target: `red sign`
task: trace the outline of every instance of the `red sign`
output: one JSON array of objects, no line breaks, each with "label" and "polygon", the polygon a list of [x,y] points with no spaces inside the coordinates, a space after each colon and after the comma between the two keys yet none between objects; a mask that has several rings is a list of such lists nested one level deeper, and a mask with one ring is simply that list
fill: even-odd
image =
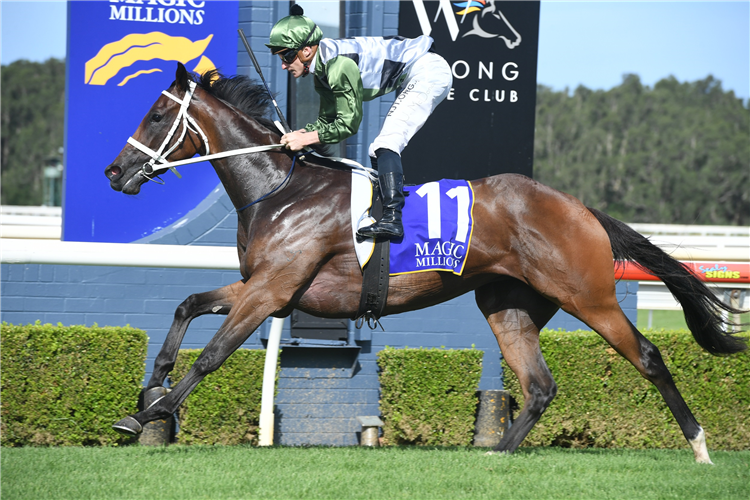
[{"label": "red sign", "polygon": [[[702,280],[710,282],[735,283],[750,283],[750,263],[742,262],[683,262],[683,264]],[[659,281],[657,277],[640,269],[631,262],[617,262],[615,269],[615,278],[619,280],[646,281]]]}]

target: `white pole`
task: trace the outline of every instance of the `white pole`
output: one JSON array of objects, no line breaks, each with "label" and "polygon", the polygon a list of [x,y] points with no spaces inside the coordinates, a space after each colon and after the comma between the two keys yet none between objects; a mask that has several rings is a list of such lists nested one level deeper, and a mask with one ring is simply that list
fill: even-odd
[{"label": "white pole", "polygon": [[273,446],[274,426],[275,422],[274,417],[274,400],[276,369],[281,335],[284,323],[284,318],[273,318],[269,336],[267,344],[262,387],[262,395],[260,419],[259,446]]}]

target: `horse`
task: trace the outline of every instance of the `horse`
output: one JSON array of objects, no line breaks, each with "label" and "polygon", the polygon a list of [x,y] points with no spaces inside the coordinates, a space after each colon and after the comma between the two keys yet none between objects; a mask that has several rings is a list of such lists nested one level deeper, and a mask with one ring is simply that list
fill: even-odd
[{"label": "horse", "polygon": [[[160,387],[174,366],[180,344],[191,320],[203,314],[226,314],[224,322],[184,377],[169,393],[144,410],[122,419],[112,426],[124,435],[137,436],[148,422],[169,417],[208,373],[217,369],[268,317],[286,317],[294,308],[322,318],[354,318],[358,310],[363,279],[355,253],[349,209],[351,172],[347,167],[309,155],[303,160],[279,144],[280,134],[268,117],[270,96],[263,87],[242,76],[223,77],[213,72],[193,76],[178,62],[174,83],[156,100],[125,147],[104,171],[112,189],[134,196],[165,164],[213,151],[224,152],[251,145],[262,152],[217,158],[208,156],[238,214],[237,246],[242,280],[215,290],[192,295],[179,305],[145,391]],[[561,192],[518,174],[504,174],[472,181],[475,197],[472,245],[462,275],[433,271],[392,276],[384,316],[428,307],[473,291],[477,304],[489,324],[507,364],[518,376],[526,402],[509,430],[491,453],[511,453],[517,448],[556,395],[557,386],[540,350],[539,332],[559,309],[573,315],[599,334],[660,391],[692,449],[697,462],[710,463],[704,432],[676,387],[657,347],[642,335],[621,310],[615,292],[615,265],[627,260],[660,278],[684,307],[686,321],[697,343],[713,355],[731,354],[748,348],[744,336],[726,331],[722,311],[741,313],[721,302],[690,270],[625,224]],[[174,132],[182,124],[180,137]]]}]

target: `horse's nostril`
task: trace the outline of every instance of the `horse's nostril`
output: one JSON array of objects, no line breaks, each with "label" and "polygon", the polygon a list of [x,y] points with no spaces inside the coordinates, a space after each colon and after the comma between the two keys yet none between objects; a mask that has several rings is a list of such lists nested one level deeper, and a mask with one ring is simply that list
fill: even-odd
[{"label": "horse's nostril", "polygon": [[120,167],[114,165],[109,167],[107,172],[108,176],[108,177],[112,178],[118,176],[121,172],[122,171]]}]

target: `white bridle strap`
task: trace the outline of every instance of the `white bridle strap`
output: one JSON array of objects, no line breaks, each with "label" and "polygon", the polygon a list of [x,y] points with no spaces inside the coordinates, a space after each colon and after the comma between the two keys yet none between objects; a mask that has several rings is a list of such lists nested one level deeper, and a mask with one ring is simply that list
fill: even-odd
[{"label": "white bridle strap", "polygon": [[[285,147],[284,143],[238,149],[213,154],[209,154],[209,147],[208,138],[193,118],[188,115],[187,111],[196,88],[196,83],[190,80],[188,89],[182,100],[165,90],[161,92],[180,105],[180,110],[169,132],[157,152],[131,137],[126,141],[131,145],[152,159],[143,166],[143,173],[147,178],[158,171],[170,169],[179,177],[181,177],[174,167],[195,163],[245,154],[263,152]],[[173,162],[167,161],[166,157],[183,142],[188,129],[200,135],[205,147],[205,155]],[[370,179],[377,179],[377,172],[358,163],[345,158],[329,158],[329,159],[341,162],[356,170],[364,171]],[[181,136],[168,151],[163,152],[181,122],[183,126]],[[315,156],[323,157],[316,152],[309,150]],[[283,133],[283,129],[279,123],[275,122]],[[150,172],[146,172],[146,165],[150,167]]]},{"label": "white bridle strap", "polygon": [[259,146],[228,151],[181,160],[173,162],[168,162],[161,165],[159,169],[173,168],[178,166],[224,158],[239,155],[253,153],[262,152],[285,147],[283,144],[275,144],[269,145]]},{"label": "white bridle strap", "polygon": [[[175,119],[169,132],[162,143],[158,151],[155,151],[130,136],[127,142],[151,158],[144,166],[144,174],[150,175],[150,174],[160,170],[172,169],[175,174],[179,176],[173,165],[170,164],[166,159],[175,149],[181,145],[185,138],[188,129],[200,135],[205,147],[207,155],[210,151],[208,138],[194,119],[188,115],[187,111],[196,87],[196,83],[191,81],[183,99],[180,99],[165,90],[162,93],[179,104],[180,104],[180,109]],[[180,137],[170,149],[165,152],[165,149],[176,132],[177,128],[182,123],[182,131]],[[151,172],[145,172],[147,164],[150,168]],[[159,162],[159,166],[155,165]]]}]

